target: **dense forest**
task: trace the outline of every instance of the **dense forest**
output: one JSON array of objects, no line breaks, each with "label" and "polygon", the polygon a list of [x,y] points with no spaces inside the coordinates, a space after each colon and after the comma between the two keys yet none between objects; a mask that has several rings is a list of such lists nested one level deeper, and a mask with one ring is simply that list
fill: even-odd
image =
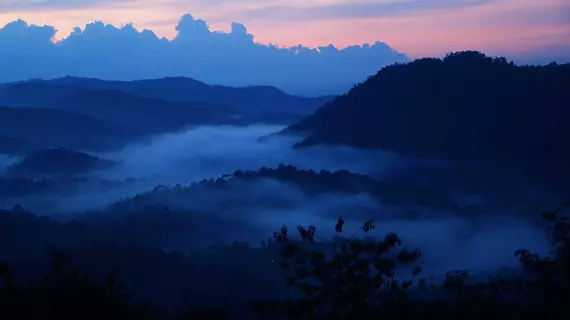
[{"label": "dense forest", "polygon": [[[391,319],[424,317],[446,319],[466,318],[477,319],[499,316],[506,319],[562,319],[570,314],[567,303],[570,293],[568,266],[570,237],[566,204],[541,216],[551,227],[552,254],[544,258],[522,249],[515,253],[524,269],[522,274],[482,280],[472,278],[467,270],[450,270],[440,284],[422,277],[421,252],[406,247],[397,234],[387,234],[384,239],[374,240],[355,233],[344,238],[344,220],[340,217],[334,228],[338,236],[329,240],[319,237],[314,226],[299,226],[296,231],[289,231],[285,225],[257,250],[238,243],[188,255],[135,246],[102,245],[90,247],[79,243],[67,253],[52,247],[34,264],[35,274],[49,265],[48,256],[54,257],[48,271],[34,281],[22,284],[22,272],[27,267],[14,269],[2,262],[0,272],[3,282],[0,288],[0,301],[4,315],[16,314],[29,317],[45,316],[63,318],[88,318],[156,319],[167,318],[198,319],[230,319],[230,311],[235,315],[256,315],[261,319],[344,319],[348,318],[371,319],[383,316]],[[20,226],[28,225],[43,233],[52,228],[54,234],[65,232],[68,239],[85,236],[87,226],[75,222],[64,224],[31,216],[20,208],[0,212],[1,222],[18,221]],[[363,235],[375,228],[374,222],[366,221],[359,230]],[[151,298],[160,305],[141,304],[141,296]],[[136,288],[139,293],[135,299],[124,290]],[[163,288],[160,297],[152,293],[152,289]],[[92,276],[79,272],[78,267],[96,276]],[[117,274],[117,265],[121,266],[124,273]],[[274,277],[282,277],[282,285],[278,284]],[[288,298],[281,294],[290,291]],[[402,270],[410,272],[408,277]]]},{"label": "dense forest", "polygon": [[113,166],[113,162],[96,157],[83,152],[79,152],[64,148],[42,150],[31,153],[15,164],[9,167],[7,171],[8,175],[25,176],[62,175],[70,175],[85,174],[97,170],[107,169]]},{"label": "dense forest", "polygon": [[324,170],[317,172],[310,170],[303,170],[291,165],[280,164],[277,168],[263,168],[256,170],[236,171],[232,174],[226,174],[217,178],[206,179],[192,183],[188,186],[158,186],[151,192],[140,194],[131,199],[116,203],[114,206],[124,210],[139,203],[146,205],[151,204],[153,199],[159,199],[166,193],[182,193],[188,196],[195,192],[205,191],[205,193],[220,190],[244,187],[245,183],[261,181],[269,179],[293,185],[301,190],[309,197],[321,194],[331,193],[346,194],[366,194],[376,198],[388,205],[406,205],[412,207],[428,207],[443,210],[458,210],[458,207],[446,193],[429,188],[417,187],[397,181],[382,181],[374,180],[369,176],[352,173],[347,170],[330,171]]},{"label": "dense forest", "polygon": [[342,96],[327,104],[299,123],[289,127],[287,131],[306,132],[309,136],[297,146],[307,146],[322,143],[347,145],[365,148],[379,148],[410,154],[474,162],[485,162],[513,166],[542,175],[568,175],[570,156],[565,137],[570,136],[570,90],[570,64],[558,65],[554,63],[546,66],[518,66],[502,58],[487,57],[482,53],[474,51],[450,53],[443,59],[425,58],[404,64],[397,64],[386,67]]}]

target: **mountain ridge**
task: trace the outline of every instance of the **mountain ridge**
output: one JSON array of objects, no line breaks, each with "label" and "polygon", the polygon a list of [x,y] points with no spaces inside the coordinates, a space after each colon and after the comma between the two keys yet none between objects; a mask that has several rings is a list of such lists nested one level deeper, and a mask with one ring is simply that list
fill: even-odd
[{"label": "mountain ridge", "polygon": [[98,149],[106,149],[111,146],[120,147],[126,142],[137,138],[138,134],[130,130],[116,126],[105,121],[80,113],[44,107],[0,107],[0,136],[7,137],[6,141],[20,142],[25,151],[30,151],[32,145],[36,148],[59,147]]},{"label": "mountain ridge", "polygon": [[522,166],[540,166],[542,162],[560,166],[570,160],[570,153],[565,151],[563,137],[570,137],[570,92],[565,88],[570,87],[570,64],[541,66],[517,66],[503,58],[493,58],[476,51],[451,53],[443,59],[427,58],[404,64],[397,64],[386,67],[345,94],[324,105],[307,117],[283,131],[304,134],[305,139],[296,146],[303,147],[319,144],[342,144],[360,148],[386,149],[401,153],[463,161],[478,161],[515,163],[520,162]]},{"label": "mountain ridge", "polygon": [[[0,91],[16,87],[31,87],[40,88],[46,85],[58,86],[57,89],[65,91],[64,95],[79,88],[105,90],[118,90],[145,98],[157,99],[169,102],[196,102],[226,105],[244,113],[252,112],[257,114],[267,111],[272,111],[266,109],[273,108],[277,111],[285,111],[308,114],[314,111],[317,107],[333,98],[333,96],[311,97],[306,97],[291,95],[273,86],[262,85],[239,87],[232,87],[220,85],[210,85],[191,78],[181,77],[170,77],[128,81],[106,80],[69,76],[50,80],[38,79],[8,83],[0,85]],[[54,95],[53,91],[48,93]],[[0,102],[2,97],[0,92]]]}]

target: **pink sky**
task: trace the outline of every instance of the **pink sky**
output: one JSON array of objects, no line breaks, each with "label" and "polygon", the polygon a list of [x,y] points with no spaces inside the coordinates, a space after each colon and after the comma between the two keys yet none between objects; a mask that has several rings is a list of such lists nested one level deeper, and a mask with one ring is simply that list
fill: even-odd
[{"label": "pink sky", "polygon": [[332,44],[341,47],[379,40],[385,42],[394,48],[413,57],[428,56],[440,56],[446,52],[467,49],[481,50],[490,54],[519,54],[528,51],[541,51],[547,48],[562,48],[570,53],[570,1],[566,0],[0,0],[0,26],[19,18],[33,24],[57,26],[58,31],[57,38],[62,39],[76,26],[82,27],[87,23],[98,20],[117,26],[131,22],[135,27],[151,29],[158,35],[173,38],[176,34],[175,27],[182,14],[189,13],[208,22],[213,30],[227,31],[232,21],[244,23],[257,42],[278,44],[284,46],[301,44],[311,47]]}]

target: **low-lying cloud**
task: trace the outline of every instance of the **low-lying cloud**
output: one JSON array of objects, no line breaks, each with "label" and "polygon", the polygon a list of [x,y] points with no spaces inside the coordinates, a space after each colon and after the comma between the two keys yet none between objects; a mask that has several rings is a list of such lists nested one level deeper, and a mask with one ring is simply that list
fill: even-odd
[{"label": "low-lying cloud", "polygon": [[18,157],[10,156],[4,154],[0,154],[0,175],[5,173],[6,169],[10,166],[18,162],[19,158]]},{"label": "low-lying cloud", "polygon": [[[406,216],[407,206],[386,206],[381,200],[366,194],[350,194],[334,192],[307,194],[297,186],[271,179],[235,180],[221,188],[204,185],[189,188],[188,183],[202,179],[215,177],[238,170],[257,170],[262,166],[275,167],[280,163],[292,164],[302,169],[327,170],[348,169],[354,172],[370,174],[381,180],[386,171],[402,163],[402,158],[396,155],[377,151],[365,151],[339,147],[319,147],[299,150],[290,148],[297,139],[293,137],[273,136],[259,140],[263,136],[279,131],[283,127],[258,125],[247,127],[197,127],[186,131],[158,136],[146,143],[132,145],[118,152],[98,155],[120,162],[117,167],[95,175],[103,178],[116,179],[135,178],[133,182],[105,189],[88,182],[77,186],[73,192],[57,196],[40,195],[19,199],[25,208],[43,210],[64,215],[55,218],[74,217],[95,225],[119,240],[184,251],[188,249],[236,240],[245,241],[255,245],[268,238],[285,223],[294,235],[296,225],[316,225],[319,236],[329,238],[335,235],[334,225],[339,215],[346,219],[344,235],[349,236],[370,218],[376,222],[376,229],[367,235],[381,237],[390,232],[398,233],[407,247],[421,250],[424,255],[420,263],[424,269],[424,276],[440,275],[451,269],[468,269],[476,273],[492,273],[502,267],[516,268],[517,262],[513,255],[514,250],[525,248],[541,253],[547,253],[548,241],[545,232],[535,225],[508,212],[500,212],[496,215],[462,216],[453,212],[439,212],[420,209],[413,217]],[[81,214],[85,210],[91,210],[93,214],[88,216]],[[158,184],[171,186],[152,190]]]},{"label": "low-lying cloud", "polygon": [[107,188],[101,187],[100,183],[88,181],[77,186],[74,191],[63,194],[59,197],[37,195],[29,199],[13,199],[5,203],[25,202],[30,210],[40,210],[44,213],[69,213],[100,209],[116,201],[148,191],[159,185],[170,186],[185,185],[205,179],[214,178],[240,170],[257,170],[262,167],[275,168],[282,164],[294,165],[300,169],[327,170],[336,170],[347,169],[356,173],[370,174],[380,178],[384,172],[400,162],[397,155],[379,151],[364,151],[343,147],[329,147],[321,146],[302,150],[292,149],[293,144],[300,138],[272,135],[285,127],[274,125],[254,125],[247,127],[221,126],[207,126],[191,128],[184,131],[159,135],[145,142],[131,144],[118,152],[93,154],[102,158],[114,161],[116,164],[110,169],[91,173],[95,178],[122,181],[119,185]]},{"label": "low-lying cloud", "polygon": [[247,127],[221,126],[206,126],[193,128],[185,131],[157,136],[146,143],[131,145],[118,152],[101,156],[120,162],[117,167],[104,174],[115,177],[130,177],[134,178],[160,176],[163,181],[194,181],[205,178],[216,177],[238,170],[256,170],[263,166],[276,167],[281,163],[290,164],[302,169],[324,170],[334,170],[347,169],[357,173],[378,174],[398,161],[399,157],[388,152],[357,150],[345,147],[326,147],[322,146],[301,150],[291,148],[299,139],[298,137],[270,135],[285,127],[273,125],[255,125]]}]

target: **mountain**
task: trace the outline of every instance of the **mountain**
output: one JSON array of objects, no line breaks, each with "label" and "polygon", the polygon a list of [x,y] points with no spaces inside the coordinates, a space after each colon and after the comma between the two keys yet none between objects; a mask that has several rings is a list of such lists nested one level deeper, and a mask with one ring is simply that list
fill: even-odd
[{"label": "mountain", "polygon": [[305,134],[306,138],[296,146],[301,147],[317,144],[343,144],[363,148],[376,148],[392,150],[400,153],[449,159],[459,161],[477,161],[483,163],[502,163],[540,170],[550,167],[569,172],[570,152],[568,146],[570,131],[570,64],[541,66],[517,66],[503,58],[490,58],[479,52],[468,51],[449,54],[443,59],[426,58],[403,64],[397,64],[384,68],[364,82],[357,85],[346,94],[323,106],[314,113],[285,131]]},{"label": "mountain", "polygon": [[31,142],[21,139],[11,137],[7,136],[0,136],[0,154],[9,154],[13,155],[24,154],[33,150],[36,148]]},{"label": "mountain", "polygon": [[[260,189],[260,185],[270,186],[269,181],[279,182],[299,190],[308,197],[316,197],[328,194],[333,194],[338,197],[353,195],[366,195],[378,200],[385,206],[393,208],[398,207],[407,209],[418,208],[436,209],[442,212],[446,210],[459,210],[458,204],[445,192],[429,187],[421,187],[398,181],[379,181],[365,175],[356,174],[346,170],[332,171],[322,170],[318,172],[299,169],[291,165],[280,164],[278,168],[269,168],[263,167],[256,171],[252,170],[238,171],[215,178],[206,179],[186,185],[166,186],[157,186],[151,191],[139,194],[132,198],[118,201],[109,207],[110,212],[126,212],[140,210],[157,204],[179,206],[186,202],[196,209],[204,205],[203,199],[209,198],[211,202],[209,209],[217,208],[221,210],[228,207],[237,212],[239,207],[245,207],[251,210],[252,202],[267,208],[290,208],[295,205],[290,201],[284,201],[280,192],[265,195]],[[254,193],[246,192],[244,190],[258,190]],[[241,192],[236,195],[237,189]],[[260,197],[262,193],[266,196]]]},{"label": "mountain", "polygon": [[96,118],[101,119],[118,126],[128,128],[138,132],[152,134],[176,130],[189,125],[198,124],[208,124],[227,123],[232,121],[232,117],[236,113],[228,106],[205,103],[185,102],[169,102],[152,98],[145,98],[117,90],[104,90],[80,89],[56,102],[56,108],[86,114]]},{"label": "mountain", "polygon": [[0,135],[2,144],[7,150],[11,148],[13,152],[17,152],[20,147],[27,150],[45,147],[57,147],[64,146],[74,148],[99,149],[110,149],[119,147],[128,142],[139,137],[141,135],[87,115],[49,108],[19,107],[0,107]]},{"label": "mountain", "polygon": [[40,80],[31,80],[14,83],[9,83],[0,85],[0,105],[11,106],[53,107],[66,96],[72,94],[78,90],[74,87],[63,87],[51,85]]},{"label": "mountain", "polygon": [[114,163],[85,153],[63,148],[42,150],[32,153],[27,156],[22,160],[8,169],[8,174],[23,175],[58,175],[63,174],[67,175],[84,174],[92,171],[110,168]]},{"label": "mountain", "polygon": [[65,86],[72,86],[95,89],[108,90],[119,90],[143,97],[177,102],[184,101],[204,102],[227,105],[245,114],[255,114],[282,111],[307,114],[312,112],[321,105],[331,100],[333,96],[313,97],[302,97],[290,95],[272,86],[264,86],[230,87],[218,85],[209,85],[193,79],[182,77],[170,77],[159,79],[154,79],[131,81],[106,81],[97,79],[73,77],[66,77],[47,81],[50,83]]},{"label": "mountain", "polygon": [[318,97],[303,97],[293,96],[271,86],[253,86],[237,88],[215,85],[208,85],[197,80],[181,77],[131,81],[109,81],[89,78],[65,77],[51,80],[33,80],[7,84],[0,86],[0,103],[14,105],[28,105],[37,106],[46,104],[52,106],[74,92],[78,89],[88,89],[102,91],[120,91],[140,97],[161,100],[167,102],[189,102],[228,106],[243,115],[257,115],[276,112],[285,112],[299,114],[309,114],[334,97],[330,96]]}]

